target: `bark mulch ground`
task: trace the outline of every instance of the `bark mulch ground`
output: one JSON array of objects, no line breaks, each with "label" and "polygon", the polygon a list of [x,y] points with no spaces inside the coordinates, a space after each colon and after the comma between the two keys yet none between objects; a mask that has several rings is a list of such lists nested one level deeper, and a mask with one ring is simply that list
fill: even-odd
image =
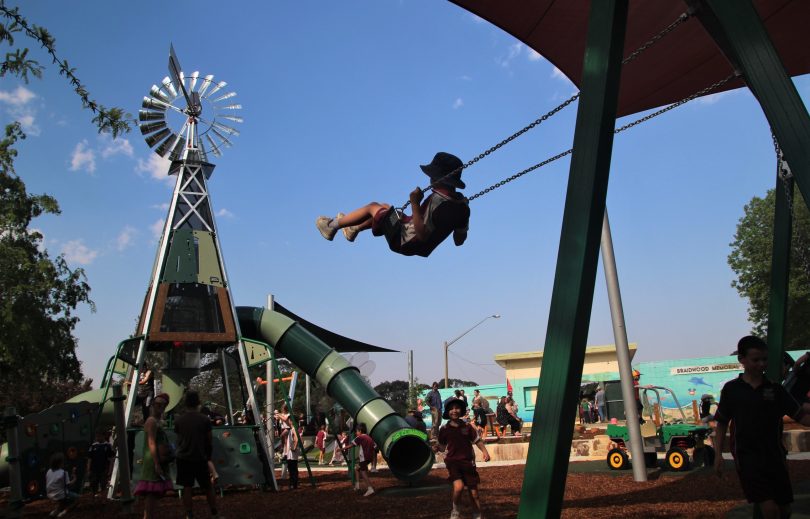
[{"label": "bark mulch ground", "polygon": [[[661,470],[650,472],[650,479],[645,483],[635,483],[629,471],[619,473],[603,470],[604,462],[574,467],[567,477],[562,518],[707,518],[724,517],[731,509],[745,503],[733,467],[729,462],[724,477],[719,479],[710,469],[698,469],[685,473],[673,473]],[[450,497],[445,470],[437,469],[419,485],[425,489],[419,492],[406,492],[400,483],[387,472],[372,474],[377,494],[365,499],[351,489],[344,472],[316,472],[316,488],[309,487],[302,471],[301,488],[274,493],[255,490],[230,490],[218,501],[220,513],[229,519],[245,519],[270,517],[293,518],[426,518],[449,517]],[[480,489],[485,518],[516,517],[525,465],[489,467],[482,463],[480,470],[482,483]],[[68,517],[95,519],[120,516],[120,504],[84,495],[79,505]],[[181,518],[183,513],[179,499],[167,496],[159,503],[160,519]],[[793,482],[810,481],[810,461],[789,461]],[[52,506],[48,501],[37,501],[24,507],[24,517],[46,517]],[[195,518],[209,517],[203,496],[195,496]],[[471,510],[466,495],[462,507],[463,517],[470,517]],[[8,495],[0,496],[0,509],[5,509]],[[141,514],[143,509],[139,503],[135,505],[136,513]]]}]

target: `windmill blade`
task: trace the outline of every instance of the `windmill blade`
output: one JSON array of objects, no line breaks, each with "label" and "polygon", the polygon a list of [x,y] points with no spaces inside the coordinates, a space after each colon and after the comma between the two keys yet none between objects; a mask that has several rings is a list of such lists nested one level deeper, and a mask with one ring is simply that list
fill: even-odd
[{"label": "windmill blade", "polygon": [[165,111],[169,106],[168,104],[158,99],[153,98],[149,97],[143,97],[142,107],[144,108],[162,111]]},{"label": "windmill blade", "polygon": [[216,156],[221,158],[222,154],[218,147],[214,142],[212,138],[206,132],[205,137],[205,139],[209,142],[211,149],[212,153]]},{"label": "windmill blade", "polygon": [[171,99],[156,85],[152,85],[150,91],[150,95],[163,101],[167,103],[171,102]]},{"label": "windmill blade", "polygon": [[368,363],[370,359],[367,352],[356,352],[350,361],[355,366],[359,367],[363,364]]},{"label": "windmill blade", "polygon": [[237,110],[242,109],[242,105],[240,104],[231,104],[233,105],[228,105],[220,107],[219,106],[220,109]]},{"label": "windmill blade", "polygon": [[[177,58],[173,48],[173,44],[170,44],[170,48],[168,68],[170,76],[175,85],[179,87],[183,84],[183,76],[182,69]],[[165,85],[165,79],[164,82]]]},{"label": "windmill blade", "polygon": [[150,148],[155,146],[158,142],[162,140],[171,134],[171,131],[167,129],[169,128],[165,128],[150,136],[145,139],[147,144]]},{"label": "windmill blade", "polygon": [[143,135],[147,135],[167,127],[165,121],[161,121],[146,123],[140,125],[140,130]]},{"label": "windmill blade", "polygon": [[191,74],[190,78],[190,82],[189,89],[193,91],[195,87],[198,80],[199,75],[199,71],[195,71]]},{"label": "windmill blade", "polygon": [[244,119],[240,117],[229,115],[224,115],[219,117],[221,117],[221,118],[235,122],[239,123],[243,123]]},{"label": "windmill blade", "polygon": [[376,368],[376,362],[369,360],[359,366],[360,374],[367,378],[372,375]]},{"label": "windmill blade", "polygon": [[215,127],[212,127],[211,130],[223,143],[224,144],[229,147],[232,147],[232,144],[230,140],[216,129]]},{"label": "windmill blade", "polygon": [[173,149],[170,155],[170,160],[177,160],[181,157],[186,145],[186,141],[185,137],[180,136]]},{"label": "windmill blade", "polygon": [[224,81],[220,81],[222,82],[217,83],[206,96],[210,98],[210,96],[211,96],[218,91],[223,88],[228,84]]},{"label": "windmill blade", "polygon": [[240,134],[238,130],[229,126],[216,122],[212,122],[212,126],[221,131],[234,136],[239,136]]},{"label": "windmill blade", "polygon": [[201,97],[204,96],[205,93],[209,87],[213,84],[213,80],[214,76],[212,75],[207,75],[203,80],[203,82],[198,92]]},{"label": "windmill blade", "polygon": [[217,98],[212,100],[212,102],[219,102],[236,96],[238,94],[234,91],[227,93]]},{"label": "windmill blade", "polygon": [[159,156],[164,157],[171,151],[177,140],[180,137],[172,132],[169,137],[158,146],[155,151]]},{"label": "windmill blade", "polygon": [[167,91],[169,92],[172,97],[172,98],[176,98],[178,95],[178,93],[173,84],[171,79],[167,76],[162,80],[162,84]]},{"label": "windmill blade", "polygon": [[138,117],[140,121],[148,121],[165,120],[165,113],[161,112],[156,112],[144,110],[139,110],[139,114]]}]

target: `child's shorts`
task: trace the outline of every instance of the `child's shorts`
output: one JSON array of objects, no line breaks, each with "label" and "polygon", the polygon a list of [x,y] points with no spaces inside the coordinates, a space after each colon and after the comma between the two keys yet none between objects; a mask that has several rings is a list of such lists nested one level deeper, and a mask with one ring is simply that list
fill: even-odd
[{"label": "child's shorts", "polygon": [[363,472],[368,472],[369,468],[369,461],[358,461],[357,463],[358,471]]},{"label": "child's shorts", "polygon": [[471,462],[445,461],[445,464],[449,474],[448,481],[453,482],[460,479],[469,489],[477,489],[480,482],[480,478],[475,465]]}]

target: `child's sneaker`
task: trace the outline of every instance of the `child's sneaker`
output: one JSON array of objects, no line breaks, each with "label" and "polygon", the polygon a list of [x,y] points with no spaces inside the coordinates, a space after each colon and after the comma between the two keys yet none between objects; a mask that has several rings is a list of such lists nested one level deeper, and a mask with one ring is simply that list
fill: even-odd
[{"label": "child's sneaker", "polygon": [[316,225],[319,231],[323,237],[327,240],[332,241],[334,237],[337,232],[337,228],[333,228],[328,225],[332,219],[324,216],[319,216],[316,221]]},{"label": "child's sneaker", "polygon": [[374,489],[371,487],[369,487],[365,493],[364,492],[363,497],[367,497],[370,496],[375,493]]},{"label": "child's sneaker", "polygon": [[360,487],[359,483],[356,483],[354,486],[354,490],[357,491],[361,490],[360,489]]},{"label": "child's sneaker", "polygon": [[460,519],[461,515],[459,511],[455,509],[451,511],[450,519]]},{"label": "child's sneaker", "polygon": [[482,519],[482,515],[481,512],[477,512],[479,513],[474,513],[472,517],[474,518],[472,519]]},{"label": "child's sneaker", "polygon": [[346,240],[350,242],[354,242],[357,236],[360,232],[358,226],[352,226],[350,227],[344,227],[342,230]]},{"label": "child's sneaker", "polygon": [[58,518],[64,517],[68,513],[68,509],[65,509],[58,513],[56,516]]},{"label": "child's sneaker", "polygon": [[56,517],[59,512],[59,510],[58,508],[50,512],[49,517]]}]

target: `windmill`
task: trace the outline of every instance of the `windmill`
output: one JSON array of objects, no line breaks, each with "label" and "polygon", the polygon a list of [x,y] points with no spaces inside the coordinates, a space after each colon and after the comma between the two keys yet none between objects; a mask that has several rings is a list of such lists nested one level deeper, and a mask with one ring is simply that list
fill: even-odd
[{"label": "windmill", "polygon": [[[167,360],[163,370],[163,386],[174,390],[173,400],[178,399],[192,377],[200,373],[201,355],[218,354],[229,418],[232,425],[235,410],[229,384],[228,367],[236,364],[243,402],[238,411],[246,410],[249,402],[255,402],[245,349],[241,336],[226,272],[207,184],[215,166],[208,161],[209,155],[219,157],[239,131],[233,126],[244,120],[238,115],[241,105],[234,103],[235,92],[225,90],[225,81],[215,81],[213,75],[200,76],[199,71],[185,75],[171,46],[168,65],[169,74],[144,97],[139,115],[140,127],[148,146],[171,161],[166,174],[176,176],[175,186],[138,324],[136,340],[129,341],[130,352],[122,352],[134,362],[128,378],[136,388],[147,352],[162,352]],[[233,442],[237,452],[252,453],[250,460],[244,457],[234,462],[229,478],[228,456],[222,456],[224,467],[217,466],[221,479],[225,468],[227,483],[242,484],[260,483],[264,474],[265,482],[276,487],[270,452],[256,405],[250,409],[257,433],[249,429],[235,427],[226,434],[220,429],[215,430],[213,447],[233,451]],[[126,424],[130,425],[137,392],[129,390],[125,406]]]}]

